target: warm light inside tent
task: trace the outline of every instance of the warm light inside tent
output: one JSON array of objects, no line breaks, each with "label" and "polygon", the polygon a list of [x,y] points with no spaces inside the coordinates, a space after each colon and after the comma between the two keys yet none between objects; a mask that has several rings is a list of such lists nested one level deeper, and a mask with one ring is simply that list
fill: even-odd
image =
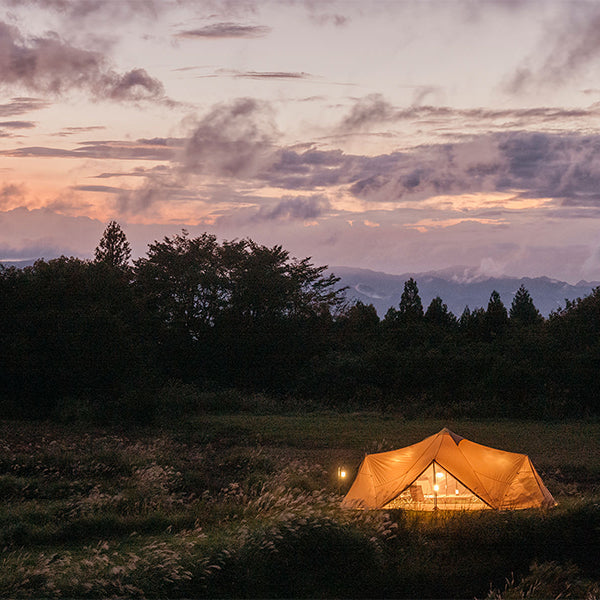
[{"label": "warm light inside tent", "polygon": [[401,508],[419,510],[472,510],[490,508],[481,499],[445,469],[434,461],[402,493],[383,507],[386,508]]}]

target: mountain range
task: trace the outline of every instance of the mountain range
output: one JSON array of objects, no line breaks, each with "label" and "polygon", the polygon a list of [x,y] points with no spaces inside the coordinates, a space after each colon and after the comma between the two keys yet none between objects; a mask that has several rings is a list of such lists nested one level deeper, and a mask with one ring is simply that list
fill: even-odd
[{"label": "mountain range", "polygon": [[506,308],[510,309],[514,295],[522,284],[527,289],[540,313],[546,317],[553,311],[565,306],[565,299],[573,300],[589,295],[600,282],[579,281],[576,285],[546,277],[524,278],[508,277],[491,277],[478,274],[476,269],[465,267],[456,267],[443,270],[420,273],[408,273],[396,275],[366,269],[340,266],[331,266],[328,270],[340,278],[339,287],[347,287],[346,294],[349,301],[359,300],[364,303],[374,305],[381,318],[391,306],[398,308],[405,283],[411,277],[416,280],[425,311],[434,297],[440,296],[450,310],[459,318],[467,305],[472,310],[479,307],[486,308],[491,294],[495,290],[499,293]]}]

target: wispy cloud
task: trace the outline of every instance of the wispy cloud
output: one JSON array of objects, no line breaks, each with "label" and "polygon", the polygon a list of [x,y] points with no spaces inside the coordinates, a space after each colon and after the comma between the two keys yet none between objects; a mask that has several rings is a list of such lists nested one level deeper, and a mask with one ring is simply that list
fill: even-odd
[{"label": "wispy cloud", "polygon": [[577,3],[573,5],[566,3],[556,22],[549,25],[535,54],[525,59],[508,79],[504,86],[506,91],[516,94],[550,86],[554,87],[563,85],[575,79],[585,70],[600,61],[600,6],[596,3]]},{"label": "wispy cloud", "polygon": [[5,121],[0,123],[0,127],[8,128],[13,129],[23,129],[34,128],[36,125],[36,123],[31,121]]},{"label": "wispy cloud", "polygon": [[240,71],[238,72],[233,72],[233,76],[238,78],[257,79],[309,79],[313,77],[309,74],[304,72],[297,72],[275,71],[270,72],[250,71]]},{"label": "wispy cloud", "polygon": [[320,195],[305,197],[301,196],[292,198],[288,197],[284,198],[273,206],[262,206],[254,216],[252,220],[314,220],[326,213],[330,208],[330,203],[328,199]]},{"label": "wispy cloud", "polygon": [[80,126],[78,127],[66,127],[62,129],[58,132],[52,135],[63,137],[84,133],[106,129],[106,126]]},{"label": "wispy cloud", "polygon": [[52,106],[49,101],[36,98],[20,97],[15,97],[9,103],[0,104],[0,117],[5,117],[23,114],[36,110],[40,110]]},{"label": "wispy cloud", "polygon": [[201,38],[209,39],[230,38],[259,38],[267,35],[272,31],[270,27],[259,25],[251,25],[229,22],[221,22],[194,29],[181,31],[176,34],[177,37],[194,39]]},{"label": "wispy cloud", "polygon": [[81,185],[77,186],[73,186],[72,189],[76,191],[92,192],[107,193],[122,193],[124,189],[115,187],[99,185]]},{"label": "wispy cloud", "polygon": [[381,125],[407,121],[429,123],[435,122],[439,126],[450,126],[454,123],[458,132],[473,129],[485,129],[496,125],[504,130],[509,126],[513,128],[526,127],[530,129],[536,126],[559,122],[563,120],[579,120],[587,125],[586,120],[592,117],[600,117],[600,103],[595,103],[586,108],[567,108],[547,106],[502,109],[486,108],[468,108],[464,109],[447,106],[436,106],[415,104],[409,107],[396,107],[379,94],[373,94],[363,98],[359,98],[337,125],[335,131],[340,134],[369,132]]},{"label": "wispy cloud", "polygon": [[111,140],[89,141],[82,144],[74,150],[69,150],[61,148],[41,147],[31,147],[17,148],[10,150],[0,151],[0,155],[19,157],[45,157],[115,159],[132,160],[170,160],[175,156],[179,142],[175,139],[158,138],[154,140],[139,140],[135,142]]}]

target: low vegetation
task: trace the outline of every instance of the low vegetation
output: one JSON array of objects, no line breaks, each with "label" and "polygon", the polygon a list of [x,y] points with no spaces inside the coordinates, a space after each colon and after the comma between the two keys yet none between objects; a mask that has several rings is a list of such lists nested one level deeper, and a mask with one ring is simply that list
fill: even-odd
[{"label": "low vegetation", "polygon": [[[597,559],[600,548],[600,424],[587,422],[545,423],[506,421],[426,421],[381,415],[313,412],[309,414],[265,415],[207,414],[161,427],[129,429],[8,421],[0,422],[0,594],[4,597],[172,597],[411,597],[518,598],[560,597],[597,598],[600,569]],[[554,510],[444,514],[421,514],[397,511],[347,511],[339,508],[340,497],[349,483],[336,480],[337,466],[343,465],[353,474],[364,453],[402,446],[434,433],[445,425],[479,442],[529,453],[559,504]]]}]

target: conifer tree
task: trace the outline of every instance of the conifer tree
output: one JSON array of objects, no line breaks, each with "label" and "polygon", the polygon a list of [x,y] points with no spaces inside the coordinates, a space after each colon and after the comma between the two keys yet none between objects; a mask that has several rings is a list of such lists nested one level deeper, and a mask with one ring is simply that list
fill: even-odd
[{"label": "conifer tree", "polygon": [[491,337],[493,337],[501,333],[508,323],[508,314],[499,294],[496,290],[493,290],[491,294],[486,313],[486,322],[488,333]]},{"label": "conifer tree", "polygon": [[99,264],[101,263],[124,270],[128,268],[128,264],[131,257],[131,249],[125,234],[118,223],[113,220],[108,224],[98,245],[95,250],[95,262]]},{"label": "conifer tree", "polygon": [[445,326],[454,325],[457,321],[455,316],[449,311],[446,303],[444,303],[441,297],[438,296],[433,298],[425,314],[425,320],[432,324]]},{"label": "conifer tree", "polygon": [[422,302],[419,293],[416,281],[411,277],[405,283],[399,306],[399,318],[405,321],[418,321],[422,319],[424,315]]},{"label": "conifer tree", "polygon": [[542,316],[535,306],[531,297],[527,289],[522,284],[517,291],[513,299],[510,310],[510,322],[519,325],[531,325],[542,321]]}]

